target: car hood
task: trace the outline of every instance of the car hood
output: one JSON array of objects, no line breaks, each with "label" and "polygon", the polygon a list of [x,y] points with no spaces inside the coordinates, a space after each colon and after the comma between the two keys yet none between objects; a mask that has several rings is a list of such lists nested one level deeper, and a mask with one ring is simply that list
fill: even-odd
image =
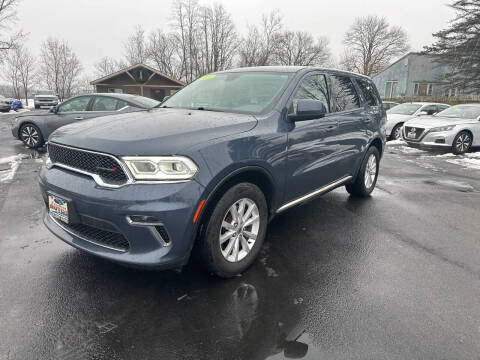
[{"label": "car hood", "polygon": [[416,118],[409,121],[405,123],[405,126],[414,127],[418,127],[428,129],[432,128],[437,127],[452,125],[457,125],[464,124],[477,123],[477,120],[473,119],[464,119],[458,118],[440,117],[435,116],[431,117],[421,118]]},{"label": "car hood", "polygon": [[34,98],[44,98],[55,99],[58,97],[55,95],[35,95]]},{"label": "car hood", "polygon": [[256,118],[250,115],[183,109],[157,109],[153,110],[102,117],[80,122],[62,127],[57,130],[50,136],[49,141],[80,148],[113,154],[118,156],[151,155],[168,155],[181,154],[187,149],[197,144],[210,141],[217,138],[236,134],[250,130],[256,126],[257,122]]}]

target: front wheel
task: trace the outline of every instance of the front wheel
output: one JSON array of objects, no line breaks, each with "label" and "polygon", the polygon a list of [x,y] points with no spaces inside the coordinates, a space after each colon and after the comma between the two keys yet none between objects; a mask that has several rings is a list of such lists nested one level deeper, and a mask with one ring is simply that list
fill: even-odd
[{"label": "front wheel", "polygon": [[390,137],[390,140],[400,140],[402,137],[402,128],[404,124],[402,123],[396,125],[395,126],[392,130]]},{"label": "front wheel", "polygon": [[20,128],[19,133],[19,137],[25,145],[29,148],[35,149],[40,147],[44,144],[44,140],[41,132],[37,126],[33,124],[25,124]]},{"label": "front wheel", "polygon": [[218,276],[227,278],[243,272],[251,265],[259,253],[265,237],[268,218],[268,209],[264,194],[257,186],[251,183],[239,183],[226,191],[217,203],[210,215],[204,236],[200,240],[199,247],[200,255],[204,264]]},{"label": "front wheel", "polygon": [[452,146],[452,152],[457,155],[460,155],[465,153],[468,152],[472,144],[472,137],[470,133],[466,131],[462,131],[458,133],[454,139]]},{"label": "front wheel", "polygon": [[350,194],[355,196],[364,197],[369,196],[375,187],[378,176],[379,164],[380,155],[378,149],[374,146],[372,146],[368,149],[359,171],[355,180],[352,184],[347,184],[346,189]]}]

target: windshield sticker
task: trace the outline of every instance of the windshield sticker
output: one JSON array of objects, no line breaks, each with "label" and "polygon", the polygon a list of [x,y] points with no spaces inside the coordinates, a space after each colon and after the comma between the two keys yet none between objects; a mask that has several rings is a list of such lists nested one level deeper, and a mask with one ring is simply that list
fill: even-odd
[{"label": "windshield sticker", "polygon": [[205,80],[210,79],[216,77],[216,75],[214,74],[208,74],[210,75],[205,75],[199,78],[198,80]]}]

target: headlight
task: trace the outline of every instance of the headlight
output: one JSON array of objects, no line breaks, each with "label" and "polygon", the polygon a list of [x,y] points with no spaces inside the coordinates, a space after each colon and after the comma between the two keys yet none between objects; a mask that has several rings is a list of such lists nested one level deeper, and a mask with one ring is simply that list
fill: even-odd
[{"label": "headlight", "polygon": [[438,127],[430,129],[429,133],[430,132],[437,132],[450,131],[454,129],[455,127],[455,125],[452,125],[448,126]]},{"label": "headlight", "polygon": [[123,157],[122,159],[128,167],[132,174],[136,180],[155,180],[159,181],[174,180],[189,180],[197,173],[198,168],[193,161],[186,157],[180,156],[136,156],[134,157]]}]

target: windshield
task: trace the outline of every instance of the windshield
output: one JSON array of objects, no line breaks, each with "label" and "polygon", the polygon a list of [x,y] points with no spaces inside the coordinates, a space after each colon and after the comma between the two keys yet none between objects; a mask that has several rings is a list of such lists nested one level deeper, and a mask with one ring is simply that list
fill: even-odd
[{"label": "windshield", "polygon": [[141,96],[134,96],[131,100],[141,106],[145,108],[152,108],[159,105],[160,103],[159,101]]},{"label": "windshield", "polygon": [[480,105],[477,106],[473,105],[456,105],[458,106],[453,106],[436,114],[436,116],[441,117],[461,118],[464,119],[477,119],[480,115]]},{"label": "windshield", "polygon": [[271,105],[276,97],[280,95],[282,91],[285,87],[291,75],[290,73],[268,72],[233,72],[229,73],[212,74],[201,77],[177,93],[161,105],[166,107],[199,109],[239,113],[256,114],[263,112]]},{"label": "windshield", "polygon": [[420,104],[416,104],[406,103],[404,104],[397,105],[386,112],[388,113],[386,114],[394,114],[409,115],[413,115],[421,106]]},{"label": "windshield", "polygon": [[37,95],[55,95],[55,92],[51,90],[41,90],[37,92]]}]

